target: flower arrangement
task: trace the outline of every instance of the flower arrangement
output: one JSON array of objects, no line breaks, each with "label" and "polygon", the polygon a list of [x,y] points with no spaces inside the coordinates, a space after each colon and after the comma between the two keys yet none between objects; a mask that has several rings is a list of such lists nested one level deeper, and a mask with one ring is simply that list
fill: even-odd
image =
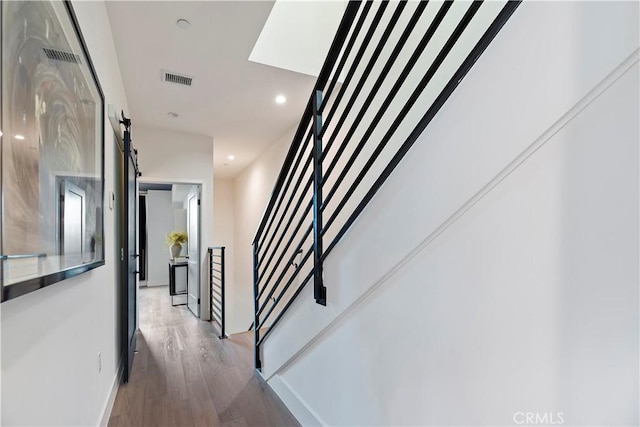
[{"label": "flower arrangement", "polygon": [[180,244],[185,243],[188,239],[187,233],[183,231],[173,231],[170,233],[165,234],[165,239],[167,247],[168,246],[170,246],[174,244]]}]

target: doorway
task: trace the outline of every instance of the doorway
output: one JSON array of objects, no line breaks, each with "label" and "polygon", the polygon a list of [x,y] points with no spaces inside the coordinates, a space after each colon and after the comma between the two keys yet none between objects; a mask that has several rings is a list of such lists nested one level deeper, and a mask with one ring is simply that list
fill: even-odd
[{"label": "doorway", "polygon": [[[148,178],[139,182],[139,195],[138,230],[140,254],[140,289],[147,288],[165,287],[171,298],[172,310],[186,309],[196,317],[200,317],[200,275],[201,266],[200,256],[201,250],[200,226],[201,216],[200,209],[201,183],[161,182]],[[166,239],[170,233],[186,233],[187,239],[174,259],[170,251],[170,246]]]}]

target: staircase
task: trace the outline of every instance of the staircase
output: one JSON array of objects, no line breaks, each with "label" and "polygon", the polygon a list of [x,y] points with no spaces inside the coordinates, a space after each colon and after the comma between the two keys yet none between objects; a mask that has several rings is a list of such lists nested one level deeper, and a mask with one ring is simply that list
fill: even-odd
[{"label": "staircase", "polygon": [[[587,376],[588,366],[570,362],[583,343],[558,344],[565,328],[582,331],[584,337],[597,332],[562,316],[560,308],[580,304],[575,313],[593,309],[598,293],[582,299],[584,289],[566,285],[590,280],[597,290],[597,266],[607,253],[586,253],[599,244],[579,245],[582,224],[610,223],[563,198],[604,188],[590,174],[605,157],[610,165],[638,155],[621,141],[613,151],[599,138],[585,155],[581,142],[598,133],[583,111],[593,103],[601,118],[618,109],[620,97],[600,97],[619,84],[633,92],[631,77],[637,68],[637,48],[616,24],[632,14],[633,5],[609,7],[580,3],[456,2],[350,2],[293,140],[254,239],[254,364],[303,425],[511,425],[514,414],[529,407],[555,414],[572,407],[575,424],[591,422],[579,413],[604,414],[597,398],[557,375],[558,364]],[[558,254],[558,234],[568,229],[562,242],[592,261],[571,270],[574,255]],[[638,132],[621,114],[607,122],[609,132]],[[597,195],[614,206],[623,200],[604,190]],[[576,40],[601,40],[578,50]],[[587,159],[591,162],[577,167],[566,159]],[[575,119],[579,130],[568,130]],[[626,287],[619,294],[633,296]],[[610,51],[605,45],[624,46]],[[625,197],[638,199],[631,190]]]}]

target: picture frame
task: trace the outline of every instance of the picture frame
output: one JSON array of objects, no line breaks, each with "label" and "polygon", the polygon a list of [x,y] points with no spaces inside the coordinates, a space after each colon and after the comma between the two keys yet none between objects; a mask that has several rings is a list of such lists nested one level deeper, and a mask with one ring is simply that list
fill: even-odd
[{"label": "picture frame", "polygon": [[105,99],[71,1],[3,1],[0,10],[1,30],[0,115],[0,219],[0,301],[5,302],[104,265],[104,194],[105,190],[104,149]]}]

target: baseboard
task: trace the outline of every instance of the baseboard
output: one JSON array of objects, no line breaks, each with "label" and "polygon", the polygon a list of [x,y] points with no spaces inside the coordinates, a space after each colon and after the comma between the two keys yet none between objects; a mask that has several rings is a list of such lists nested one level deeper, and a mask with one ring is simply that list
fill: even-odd
[{"label": "baseboard", "polygon": [[117,394],[118,389],[122,379],[123,370],[121,365],[117,368],[117,373],[112,384],[112,388],[104,408],[102,416],[100,421],[99,426],[103,427],[107,427],[109,420],[115,401]]},{"label": "baseboard", "polygon": [[326,425],[308,406],[304,401],[289,385],[280,375],[273,375],[268,382],[269,385],[302,426],[319,426]]},{"label": "baseboard", "polygon": [[151,283],[147,282],[147,287],[156,287],[165,286],[169,286],[169,284],[167,283]]}]

